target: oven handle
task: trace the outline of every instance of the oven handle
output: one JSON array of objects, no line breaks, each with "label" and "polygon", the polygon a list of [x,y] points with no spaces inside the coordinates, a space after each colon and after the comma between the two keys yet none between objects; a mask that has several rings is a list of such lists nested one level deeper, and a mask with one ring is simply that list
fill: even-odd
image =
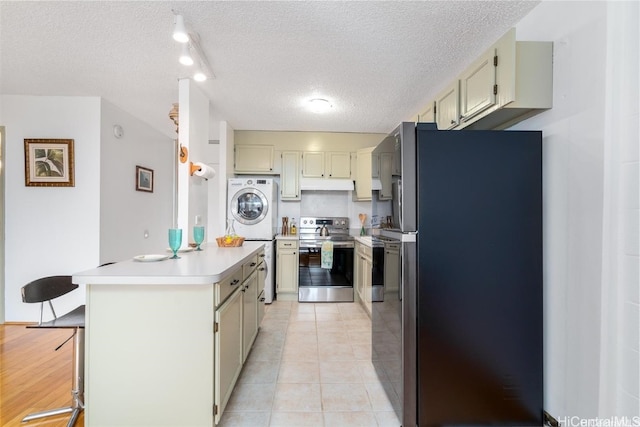
[{"label": "oven handle", "polygon": [[[353,243],[341,244],[336,244],[334,241],[334,245],[333,247],[334,249],[345,248],[354,248],[354,244]],[[300,249],[313,248],[321,248],[323,244],[311,244],[313,243],[309,244],[300,245]]]}]

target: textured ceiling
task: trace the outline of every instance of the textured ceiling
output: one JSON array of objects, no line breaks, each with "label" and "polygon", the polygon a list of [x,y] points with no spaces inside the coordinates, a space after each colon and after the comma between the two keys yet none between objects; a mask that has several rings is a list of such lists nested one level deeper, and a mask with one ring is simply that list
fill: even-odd
[{"label": "textured ceiling", "polygon": [[[538,1],[285,1],[281,2],[261,1],[60,1],[0,1],[0,94],[100,96],[170,136],[174,135],[174,126],[167,116],[172,104],[178,100],[178,79],[188,75],[187,70],[176,61],[181,47],[172,40],[173,10],[183,15],[188,26],[197,33],[216,78],[199,85],[211,101],[212,137],[217,136],[217,123],[224,119],[236,130],[298,130],[352,132],[388,132],[401,121],[412,116],[470,62],[531,10]],[[317,95],[328,99],[334,104],[330,112],[320,115],[310,113],[303,105],[304,100]]]}]

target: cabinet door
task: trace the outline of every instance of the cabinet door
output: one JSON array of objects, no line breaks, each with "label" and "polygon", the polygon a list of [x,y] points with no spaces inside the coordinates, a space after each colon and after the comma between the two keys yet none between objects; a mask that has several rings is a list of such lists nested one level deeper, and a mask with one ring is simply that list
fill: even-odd
[{"label": "cabinet door", "polygon": [[380,153],[380,173],[381,189],[379,192],[379,200],[391,200],[392,196],[392,174],[394,163],[394,153]]},{"label": "cabinet door", "polygon": [[396,291],[399,289],[400,275],[400,258],[398,249],[385,248],[384,267],[384,283],[385,293]]},{"label": "cabinet door", "polygon": [[257,307],[257,311],[258,315],[257,322],[258,327],[260,326],[264,316],[265,312],[265,299],[263,290],[266,285],[267,268],[267,264],[264,260],[257,266],[257,273],[258,277],[257,279],[258,283],[257,290],[258,294]]},{"label": "cabinet door", "polygon": [[327,172],[328,178],[338,178],[347,179],[351,178],[351,158],[350,153],[346,152],[328,152],[327,155]]},{"label": "cabinet door", "polygon": [[435,114],[434,109],[435,101],[431,101],[425,108],[418,116],[418,121],[421,122],[435,122]]},{"label": "cabinet door", "polygon": [[459,123],[459,83],[457,79],[455,83],[448,87],[436,100],[436,122],[439,130],[447,130],[456,127]]},{"label": "cabinet door", "polygon": [[258,331],[258,312],[257,308],[258,300],[258,271],[253,271],[245,281],[242,288],[243,312],[243,326],[242,330],[243,342],[243,364],[247,357]]},{"label": "cabinet door", "polygon": [[371,317],[372,307],[372,272],[373,266],[372,259],[366,256],[363,256],[362,272],[363,282],[363,288],[365,308],[369,315]]},{"label": "cabinet door", "polygon": [[460,77],[460,115],[463,121],[467,121],[496,103],[496,76],[495,49],[491,49],[482,57],[468,68]]},{"label": "cabinet door", "polygon": [[277,280],[276,289],[278,293],[298,293],[298,268],[299,264],[297,246],[296,247],[292,249],[284,249],[278,248],[277,259]]},{"label": "cabinet door", "polygon": [[215,394],[214,398],[217,409],[214,422],[218,424],[231,394],[242,367],[243,362],[242,341],[242,293],[238,288],[215,313],[215,319],[217,330],[215,334]]},{"label": "cabinet door", "polygon": [[281,180],[281,199],[292,200],[300,200],[299,177],[299,166],[300,152],[283,152],[281,156],[282,161]]},{"label": "cabinet door", "polygon": [[269,174],[273,173],[274,146],[252,145],[236,145],[234,149],[235,153],[235,157],[234,168],[236,173],[258,173]]},{"label": "cabinet door", "polygon": [[325,152],[303,152],[302,176],[309,178],[320,178],[324,177],[325,161]]},{"label": "cabinet door", "polygon": [[357,201],[371,200],[372,182],[372,148],[362,149],[357,151],[356,158],[356,172],[355,193],[355,197]]}]

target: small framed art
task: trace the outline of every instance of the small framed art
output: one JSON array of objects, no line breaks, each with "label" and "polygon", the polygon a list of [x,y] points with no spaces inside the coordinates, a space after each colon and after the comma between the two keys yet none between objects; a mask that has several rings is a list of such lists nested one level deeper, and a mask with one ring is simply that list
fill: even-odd
[{"label": "small framed art", "polygon": [[139,191],[149,192],[153,192],[154,178],[154,174],[153,170],[140,166],[136,166],[136,190]]},{"label": "small framed art", "polygon": [[74,177],[74,139],[24,139],[25,157],[25,186],[64,187],[71,187],[75,186]]}]

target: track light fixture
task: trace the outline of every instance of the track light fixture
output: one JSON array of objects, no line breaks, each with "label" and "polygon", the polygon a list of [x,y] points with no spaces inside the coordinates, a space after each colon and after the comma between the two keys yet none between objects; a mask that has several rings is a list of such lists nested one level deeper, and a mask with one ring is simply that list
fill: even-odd
[{"label": "track light fixture", "polygon": [[173,39],[178,42],[183,43],[187,43],[189,40],[189,36],[185,25],[183,16],[176,14],[175,17],[175,25],[173,33]]},{"label": "track light fixture", "polygon": [[[183,16],[175,13],[175,26],[173,34],[173,39],[181,43],[184,43],[181,49],[181,53],[178,61],[185,66],[192,66],[195,62],[199,65],[192,77],[195,81],[202,82],[215,77],[207,59],[199,44],[199,38],[197,33],[188,31]],[[195,53],[196,59],[191,55]]]},{"label": "track light fixture", "polygon": [[190,66],[194,64],[194,61],[190,53],[190,50],[189,43],[185,43],[184,45],[183,43],[181,54],[179,60],[180,63],[187,66]]}]

